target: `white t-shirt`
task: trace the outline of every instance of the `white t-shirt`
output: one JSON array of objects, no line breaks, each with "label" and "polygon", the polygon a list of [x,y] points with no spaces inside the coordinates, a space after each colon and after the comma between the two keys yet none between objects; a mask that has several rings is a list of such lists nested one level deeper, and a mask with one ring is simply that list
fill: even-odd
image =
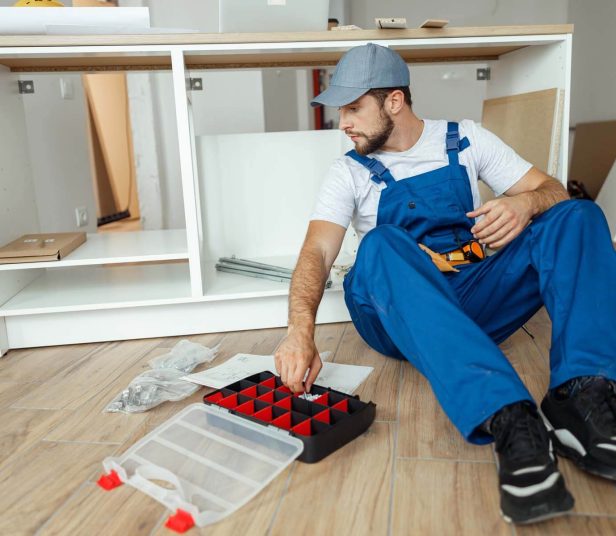
[{"label": "white t-shirt", "polygon": [[[360,239],[376,225],[377,212],[381,189],[386,188],[384,183],[378,184],[371,180],[369,171],[350,157],[342,156],[333,162],[321,187],[311,220],[323,220],[335,223],[347,228],[351,222]],[[460,139],[467,137],[471,145],[459,153],[459,163],[467,168],[475,209],[481,204],[477,181],[481,178],[498,196],[506,191],[527,173],[532,166],[495,135],[470,120],[464,120],[459,123]],[[448,161],[445,145],[447,120],[424,120],[424,129],[417,143],[407,151],[399,152],[377,151],[367,156],[377,159],[389,169],[394,179],[399,180],[425,173],[447,165]]]}]

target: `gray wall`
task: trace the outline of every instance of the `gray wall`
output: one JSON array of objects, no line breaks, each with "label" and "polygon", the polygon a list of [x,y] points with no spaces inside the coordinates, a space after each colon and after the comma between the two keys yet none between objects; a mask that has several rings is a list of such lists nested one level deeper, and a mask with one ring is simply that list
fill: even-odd
[{"label": "gray wall", "polygon": [[616,120],[616,0],[569,0],[569,21],[575,25],[573,41],[571,112],[571,124],[596,121]]}]

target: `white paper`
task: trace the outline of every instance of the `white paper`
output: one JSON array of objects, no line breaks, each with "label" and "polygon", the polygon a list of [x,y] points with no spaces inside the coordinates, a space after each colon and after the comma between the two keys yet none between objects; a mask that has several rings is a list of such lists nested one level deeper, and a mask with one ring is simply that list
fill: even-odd
[{"label": "white paper", "polygon": [[108,27],[110,31],[115,27],[150,28],[149,7],[124,7],[110,8],[102,7],[76,8],[66,7],[50,8],[0,7],[0,34],[13,35],[23,35],[46,34],[46,26],[69,25]]},{"label": "white paper", "polygon": [[[274,357],[269,355],[237,354],[221,365],[220,365],[201,372],[185,376],[183,379],[217,389],[262,371],[269,371],[276,374]],[[320,386],[327,387],[348,394],[352,394],[373,370],[373,367],[340,364],[324,362],[322,369],[314,383]]]}]

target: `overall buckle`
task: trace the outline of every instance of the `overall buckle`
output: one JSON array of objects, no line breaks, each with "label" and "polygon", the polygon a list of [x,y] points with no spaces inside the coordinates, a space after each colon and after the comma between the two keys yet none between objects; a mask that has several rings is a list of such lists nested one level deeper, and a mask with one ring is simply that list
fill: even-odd
[{"label": "overall buckle", "polygon": [[459,134],[457,130],[452,132],[447,132],[446,137],[446,150],[449,151],[455,150],[459,150]]}]

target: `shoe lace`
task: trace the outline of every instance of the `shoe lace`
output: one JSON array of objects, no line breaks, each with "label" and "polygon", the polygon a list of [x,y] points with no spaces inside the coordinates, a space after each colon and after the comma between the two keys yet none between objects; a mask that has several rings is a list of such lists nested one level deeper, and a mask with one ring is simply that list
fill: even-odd
[{"label": "shoe lace", "polygon": [[538,453],[546,453],[548,449],[548,437],[544,427],[538,417],[532,413],[530,408],[520,410],[516,408],[510,411],[505,408],[502,415],[496,417],[492,427],[492,431],[495,437],[497,451],[513,462],[518,462],[536,459]]}]

